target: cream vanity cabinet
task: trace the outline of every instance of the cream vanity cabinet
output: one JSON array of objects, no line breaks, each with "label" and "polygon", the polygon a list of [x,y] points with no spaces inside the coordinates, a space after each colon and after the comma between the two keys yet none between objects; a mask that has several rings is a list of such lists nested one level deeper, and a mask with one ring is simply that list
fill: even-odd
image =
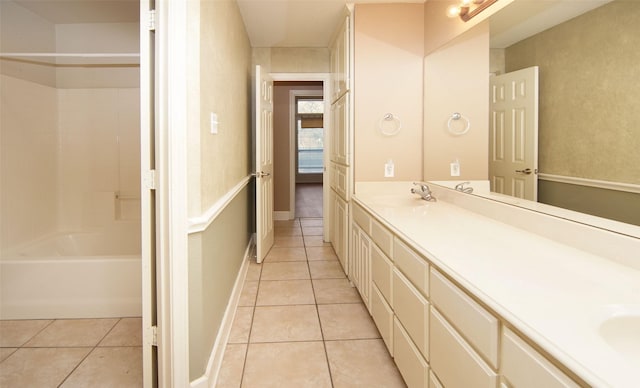
[{"label": "cream vanity cabinet", "polygon": [[352,261],[353,265],[351,278],[363,297],[387,347],[408,387],[450,388],[575,387],[579,385],[514,332],[495,314],[483,305],[471,294],[455,283],[401,237],[393,233],[354,200],[352,204]]},{"label": "cream vanity cabinet", "polygon": [[350,18],[348,15],[341,24],[336,32],[336,34],[330,45],[330,57],[332,93],[332,101],[336,100],[345,93],[349,89],[350,71],[349,61],[350,49]]},{"label": "cream vanity cabinet", "polygon": [[350,54],[350,16],[346,16],[343,22],[337,30],[330,46],[331,64],[331,122],[328,147],[330,163],[328,167],[330,191],[329,195],[330,223],[330,240],[344,270],[348,273],[349,269],[348,257],[350,256],[349,241],[349,215],[352,167],[351,163],[350,122],[350,101],[351,97],[350,90],[349,62]]}]

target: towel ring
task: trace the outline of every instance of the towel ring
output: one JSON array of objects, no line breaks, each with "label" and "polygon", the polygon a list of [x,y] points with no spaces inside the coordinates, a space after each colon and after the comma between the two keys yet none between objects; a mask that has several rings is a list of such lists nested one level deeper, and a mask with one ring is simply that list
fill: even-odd
[{"label": "towel ring", "polygon": [[[468,118],[461,114],[455,111],[447,121],[447,127],[449,132],[454,135],[458,136],[466,134],[470,128],[470,122]],[[463,129],[456,129],[452,128],[452,122],[461,120],[465,123]]]},{"label": "towel ring", "polygon": [[[399,117],[396,116],[391,113],[387,113],[379,120],[378,124],[378,128],[381,133],[386,136],[393,136],[397,134],[402,128],[402,122]],[[392,122],[394,128],[390,129],[386,129],[384,123],[386,122]]]}]

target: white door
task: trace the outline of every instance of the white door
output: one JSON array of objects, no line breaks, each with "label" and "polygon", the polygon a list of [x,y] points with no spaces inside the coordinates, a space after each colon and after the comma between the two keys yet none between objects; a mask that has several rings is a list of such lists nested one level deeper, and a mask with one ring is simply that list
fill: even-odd
[{"label": "white door", "polygon": [[274,243],[273,204],[274,199],[273,172],[273,81],[269,75],[264,73],[258,64],[255,74],[255,106],[254,115],[256,139],[255,147],[256,205],[256,257],[258,264],[262,261]]},{"label": "white door", "polygon": [[491,190],[500,193],[535,201],[537,200],[538,144],[538,66],[491,77],[490,86],[490,150],[489,170]]}]

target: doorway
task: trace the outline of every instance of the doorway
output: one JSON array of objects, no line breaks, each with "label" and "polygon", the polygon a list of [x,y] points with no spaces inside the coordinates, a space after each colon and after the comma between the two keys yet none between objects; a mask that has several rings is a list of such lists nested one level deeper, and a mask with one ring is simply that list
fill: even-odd
[{"label": "doorway", "polygon": [[[274,176],[275,184],[274,201],[274,220],[290,220],[300,217],[301,208],[312,209],[303,203],[309,200],[320,201],[321,206],[314,206],[315,217],[329,220],[326,203],[328,197],[328,185],[322,185],[327,181],[325,168],[328,164],[328,152],[325,152],[325,145],[329,144],[328,133],[328,126],[330,122],[328,101],[324,97],[329,95],[329,74],[321,73],[302,73],[286,74],[272,73],[274,84]],[[304,193],[314,193],[296,207],[296,200],[302,191],[296,190],[299,183],[301,188],[312,188]],[[316,107],[315,111],[296,110],[299,102],[303,105],[310,104]],[[323,234],[323,241],[329,241],[329,232],[327,227]],[[321,143],[322,150],[318,149]]]}]

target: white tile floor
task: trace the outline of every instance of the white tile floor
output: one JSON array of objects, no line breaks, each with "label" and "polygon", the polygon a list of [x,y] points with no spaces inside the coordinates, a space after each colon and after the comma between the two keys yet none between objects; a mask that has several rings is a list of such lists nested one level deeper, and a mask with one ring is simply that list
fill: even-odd
[{"label": "white tile floor", "polygon": [[141,318],[116,318],[110,319],[14,320],[0,320],[0,388],[47,387],[140,387],[142,383],[142,359]]},{"label": "white tile floor", "polygon": [[241,387],[406,387],[356,289],[350,285],[331,246],[322,242],[322,219],[303,218],[293,221],[277,222],[275,244],[261,265],[251,263],[233,324],[217,386],[226,388]]}]

